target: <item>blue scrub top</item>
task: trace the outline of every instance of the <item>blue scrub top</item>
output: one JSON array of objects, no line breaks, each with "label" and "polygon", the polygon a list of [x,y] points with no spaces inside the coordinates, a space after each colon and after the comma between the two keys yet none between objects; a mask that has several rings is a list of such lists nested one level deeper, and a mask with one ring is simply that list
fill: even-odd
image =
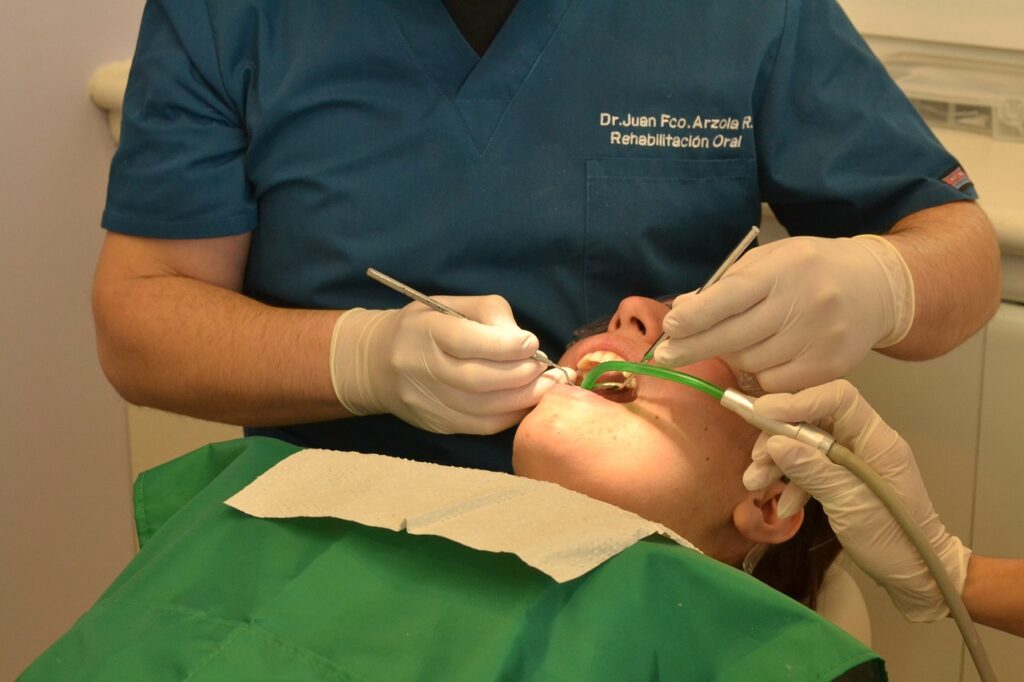
[{"label": "blue scrub top", "polygon": [[[114,231],[149,237],[194,239],[253,232],[243,292],[270,305],[302,308],[399,307],[408,302],[363,275],[370,265],[431,294],[500,294],[509,300],[521,326],[537,333],[546,352],[557,357],[574,327],[613,310],[624,295],[662,295],[690,290],[704,281],[769,203],[792,234],[835,236],[885,231],[905,215],[933,205],[976,197],[972,188],[832,0],[734,0],[625,3],[614,0],[521,0],[482,59],[465,41],[440,0],[148,0],[126,95],[121,143],[113,162],[103,226]],[[500,470],[510,467],[510,433],[490,438],[428,435],[387,416],[252,431],[311,446],[378,452]]]}]

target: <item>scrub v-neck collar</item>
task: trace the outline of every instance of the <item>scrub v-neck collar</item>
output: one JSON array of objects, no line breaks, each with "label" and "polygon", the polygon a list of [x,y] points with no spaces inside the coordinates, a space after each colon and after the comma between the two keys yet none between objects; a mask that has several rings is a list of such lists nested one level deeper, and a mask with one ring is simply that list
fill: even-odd
[{"label": "scrub v-neck collar", "polygon": [[451,101],[463,120],[478,152],[485,151],[507,108],[537,62],[573,0],[519,0],[484,55],[480,57],[466,41],[441,0],[395,0],[388,4],[401,32],[422,69],[445,97]]}]

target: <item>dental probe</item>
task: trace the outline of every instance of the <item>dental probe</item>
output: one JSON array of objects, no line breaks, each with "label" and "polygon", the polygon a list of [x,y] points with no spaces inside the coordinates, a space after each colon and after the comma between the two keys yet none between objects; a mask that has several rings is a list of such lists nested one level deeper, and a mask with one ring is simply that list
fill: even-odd
[{"label": "dental probe", "polygon": [[[472,321],[469,317],[433,298],[373,268],[367,268],[366,272],[367,276],[399,293],[425,305],[438,312],[465,320]],[[551,369],[557,369],[564,374],[568,382],[572,384],[572,380],[566,370],[555,363],[544,353],[539,350],[529,357],[546,365]]]},{"label": "dental probe", "polygon": [[[759,233],[759,227],[753,225],[750,230],[731,252],[707,281],[700,288],[696,290],[698,294],[718,281],[733,264],[739,259],[750,244],[752,243]],[[656,348],[668,338],[667,333],[663,333],[647,351],[644,355],[641,362],[645,363],[650,362],[655,352]]]}]

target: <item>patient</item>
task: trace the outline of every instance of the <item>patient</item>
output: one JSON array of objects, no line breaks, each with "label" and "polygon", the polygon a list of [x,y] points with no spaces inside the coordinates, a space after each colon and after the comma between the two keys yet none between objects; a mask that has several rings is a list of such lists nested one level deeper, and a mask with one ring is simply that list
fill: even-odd
[{"label": "patient", "polygon": [[[819,505],[813,502],[792,517],[780,519],[775,510],[784,485],[779,481],[763,491],[752,493],[743,488],[741,478],[758,432],[709,396],[687,386],[651,377],[638,376],[636,401],[616,403],[574,386],[557,385],[519,425],[513,449],[513,466],[518,475],[550,481],[629,510],[671,528],[713,558],[738,567],[751,550],[761,543],[769,547],[753,571],[754,576],[813,609],[825,571],[841,549]],[[579,382],[595,364],[614,359],[638,361],[662,332],[661,321],[669,309],[665,304],[644,297],[624,298],[604,333],[588,336],[569,348],[558,364],[579,368]],[[712,359],[679,369],[723,387],[737,387],[733,374],[721,360]]]},{"label": "patient", "polygon": [[[210,445],[141,475],[135,486],[136,521],[142,550],[93,608],[25,673],[23,680],[291,679],[400,680],[830,679],[848,669],[884,678],[883,666],[872,652],[804,610],[690,553],[649,544],[580,580],[559,584],[505,556],[468,549],[446,540],[318,518],[256,519],[237,512],[222,502],[297,448],[265,437]],[[621,405],[569,385],[552,390],[518,428],[513,457],[518,474],[554,481],[664,523],[714,557],[736,566],[756,543],[774,543],[754,572],[763,581],[813,608],[822,573],[839,550],[819,508],[781,521],[775,511],[781,484],[757,495],[746,492],[739,481],[756,433],[709,397],[678,384],[640,377],[637,401]],[[600,361],[599,350],[636,361],[659,333],[666,307],[646,299],[630,298],[622,303],[608,333],[587,338],[569,350],[562,362],[575,366]],[[734,384],[727,367],[712,360],[686,369],[721,385]]]}]

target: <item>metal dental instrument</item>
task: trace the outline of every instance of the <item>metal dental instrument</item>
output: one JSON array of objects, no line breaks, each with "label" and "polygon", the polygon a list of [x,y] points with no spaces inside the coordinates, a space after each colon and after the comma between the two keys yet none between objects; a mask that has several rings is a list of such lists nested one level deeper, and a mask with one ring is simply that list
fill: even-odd
[{"label": "metal dental instrument", "polygon": [[[695,293],[699,293],[719,280],[725,273],[740,257],[757,236],[760,230],[757,226],[753,226],[706,282]],[[602,382],[595,385],[597,389],[604,391],[620,391],[631,385],[635,380],[635,373],[626,373],[621,381],[614,381]],[[662,333],[652,346],[645,352],[640,363],[649,363],[652,358],[657,347],[669,337],[666,333]]]},{"label": "metal dental instrument", "polygon": [[[469,317],[431,297],[373,268],[367,268],[366,272],[367,276],[399,293],[425,305],[438,312],[466,320],[473,321]],[[539,350],[529,357],[546,365],[551,369],[557,369],[563,373],[569,383],[573,381],[566,370],[550,360],[546,354]]]},{"label": "metal dental instrument", "polygon": [[[750,230],[711,276],[703,286],[696,290],[698,294],[718,281],[726,272],[743,254],[749,245],[752,243],[759,233],[759,227],[753,225]],[[646,363],[650,362],[655,352],[656,348],[669,337],[665,332],[660,336],[644,355],[641,362]]]}]

